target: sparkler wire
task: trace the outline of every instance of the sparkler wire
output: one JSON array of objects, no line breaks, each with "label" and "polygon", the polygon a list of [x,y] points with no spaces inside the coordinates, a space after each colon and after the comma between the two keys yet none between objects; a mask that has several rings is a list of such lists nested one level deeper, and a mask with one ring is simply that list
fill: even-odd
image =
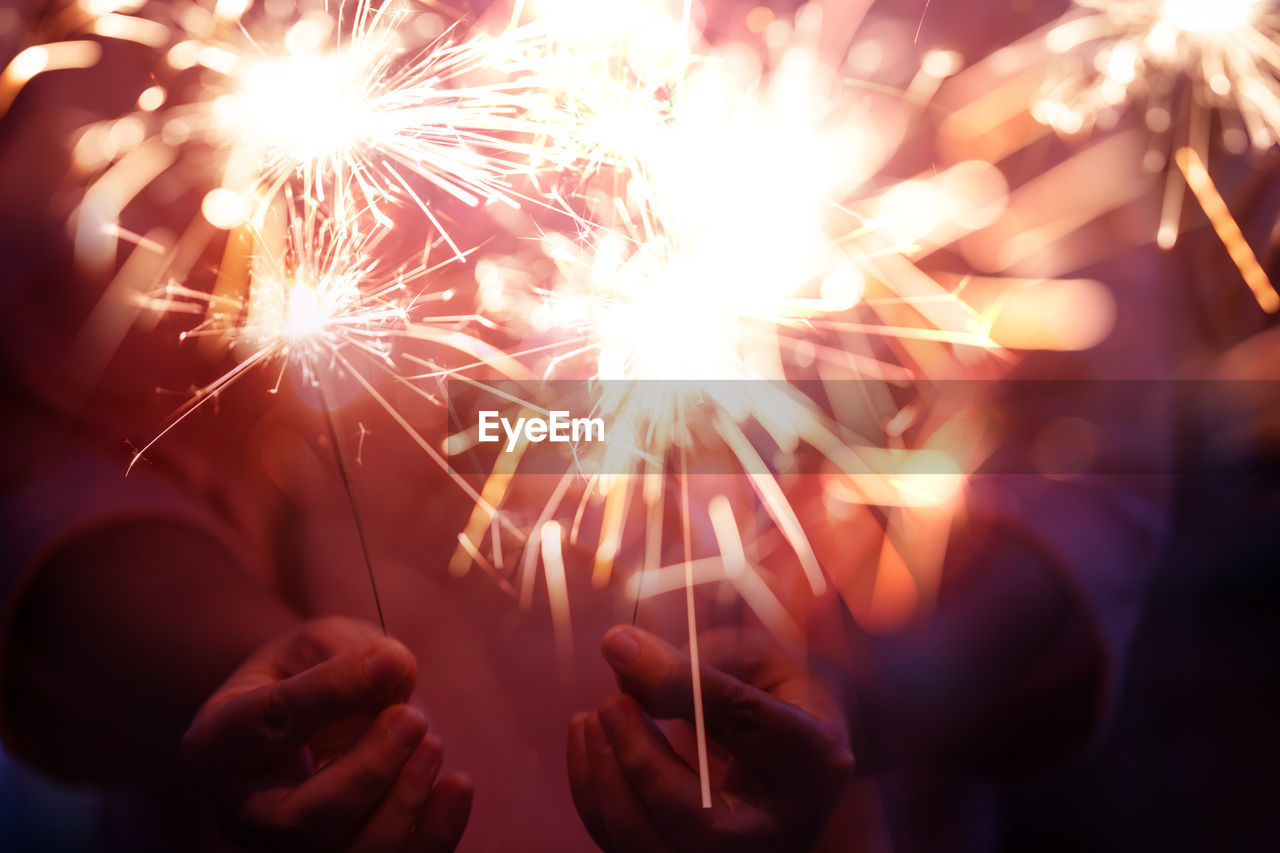
[{"label": "sparkler wire", "polygon": [[340,446],[332,402],[323,379],[318,379],[317,383],[325,416],[325,421],[336,464],[352,515],[357,533],[380,625],[384,636],[389,636],[371,559],[364,527],[352,486],[348,467]]},{"label": "sparkler wire", "polygon": [[681,501],[682,533],[685,569],[685,592],[689,639],[691,680],[694,709],[695,737],[702,809],[712,808],[703,695],[700,668],[700,659],[694,593],[693,563],[689,514],[688,473],[686,450],[682,444],[680,452],[681,458]]}]

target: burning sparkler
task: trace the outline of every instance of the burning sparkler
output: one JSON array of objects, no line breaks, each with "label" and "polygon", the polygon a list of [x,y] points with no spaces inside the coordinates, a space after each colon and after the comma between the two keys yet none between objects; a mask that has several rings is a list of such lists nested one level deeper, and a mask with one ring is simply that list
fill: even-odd
[{"label": "burning sparkler", "polygon": [[[771,59],[767,72],[711,55],[688,59],[679,78],[649,85],[603,61],[574,113],[589,130],[577,201],[587,208],[573,234],[545,233],[535,254],[493,261],[481,271],[482,298],[501,311],[503,298],[520,300],[508,326],[524,321],[529,337],[561,342],[540,360],[544,376],[591,381],[593,413],[609,422],[609,441],[600,449],[580,448],[581,456],[553,489],[528,538],[542,544],[552,611],[558,632],[568,631],[569,604],[563,593],[560,538],[594,551],[593,583],[606,586],[637,525],[639,558],[628,590],[636,598],[684,587],[696,694],[697,646],[692,590],[698,582],[729,580],[760,619],[784,641],[799,642],[804,634],[760,565],[756,506],[780,535],[815,595],[828,584],[774,464],[797,471],[794,453],[807,446],[842,474],[845,492],[882,505],[946,501],[961,481],[958,463],[933,461],[951,486],[926,495],[873,442],[837,425],[833,417],[789,380],[804,373],[878,387],[887,379],[907,384],[919,374],[866,343],[872,337],[913,340],[911,346],[998,348],[978,313],[914,267],[904,254],[957,222],[960,216],[918,229],[888,215],[897,199],[865,188],[899,141],[866,132],[875,123],[865,90],[846,87],[805,42],[803,33]],[[489,515],[478,509],[463,534],[452,567],[460,573],[485,550]],[[482,493],[501,506],[527,446],[500,458]],[[538,552],[529,544],[514,579],[526,607],[531,606]],[[504,292],[519,270],[543,266],[554,263],[554,273],[528,282],[541,299]],[[725,468],[709,488],[688,462],[718,457]],[[709,804],[704,729],[694,712],[704,804]],[[586,480],[571,520],[556,517],[579,473]],[[916,219],[948,198],[927,181],[918,183],[928,203],[917,207]],[[664,567],[668,539],[678,539],[680,558]],[[450,444],[460,453],[475,439],[461,432]],[[679,517],[679,531],[664,530],[667,514]],[[710,522],[714,544],[694,533]],[[500,537],[492,537],[494,562],[501,563]],[[717,557],[698,560],[710,545]],[[875,322],[877,312],[896,322]]]},{"label": "burning sparkler", "polygon": [[[1043,92],[1031,112],[1035,118],[1068,135],[1115,123],[1126,106],[1140,105],[1147,128],[1165,143],[1153,145],[1145,162],[1153,170],[1169,165],[1176,151],[1179,169],[1169,169],[1157,241],[1163,248],[1172,248],[1178,237],[1184,188],[1193,181],[1183,162],[1208,163],[1212,116],[1218,116],[1223,144],[1234,153],[1272,148],[1280,137],[1280,12],[1271,0],[1230,0],[1211,4],[1200,0],[1076,0],[1075,8],[1047,32],[1043,42],[1056,58]],[[1245,259],[1248,246],[1225,237],[1232,258],[1246,261],[1239,267],[1261,306],[1270,313],[1280,309],[1280,296],[1261,273],[1261,267]],[[1239,232],[1225,206],[1208,205],[1204,208],[1220,235]],[[1202,169],[1192,190],[1201,202],[1217,194]]]},{"label": "burning sparkler", "polygon": [[449,293],[429,293],[417,285],[429,278],[435,267],[387,270],[376,251],[385,232],[360,230],[357,220],[326,217],[315,203],[304,197],[299,206],[286,191],[282,204],[260,209],[261,216],[241,236],[253,242],[245,288],[232,294],[203,292],[174,281],[144,301],[144,308],[169,314],[190,313],[204,318],[181,337],[210,338],[224,345],[240,359],[237,366],[197,392],[173,417],[169,425],[135,455],[134,464],[168,431],[224,391],[249,370],[259,366],[277,369],[276,389],[292,369],[304,385],[317,389],[337,467],[350,505],[384,634],[386,627],[361,517],[351,487],[349,468],[340,443],[330,385],[337,377],[358,376],[367,360],[394,371],[393,339],[409,334],[415,311],[426,303],[448,298]]},{"label": "burning sparkler", "polygon": [[[517,81],[525,58],[535,54],[539,36],[530,28],[491,37],[482,33],[461,40],[452,28],[428,38],[421,34],[442,26],[437,17],[390,3],[354,0],[330,10],[315,8],[286,19],[251,13],[247,4],[219,3],[211,9],[197,3],[174,15],[174,38],[163,54],[175,92],[158,83],[140,96],[141,113],[154,113],[159,135],[175,144],[201,143],[220,155],[219,185],[243,201],[268,202],[289,181],[342,216],[346,208],[365,209],[389,228],[388,207],[407,202],[423,213],[459,256],[463,253],[414,178],[472,207],[492,201],[516,206],[520,195],[513,180],[533,170],[532,136],[541,132],[550,114],[539,91]],[[195,70],[201,79],[195,99],[182,103],[181,74]]]},{"label": "burning sparkler", "polygon": [[[468,315],[414,322],[408,314],[424,297],[408,294],[408,283],[425,277],[435,241],[424,238],[421,265],[383,280],[379,246],[393,225],[392,208],[405,206],[422,214],[459,261],[470,252],[452,237],[432,191],[473,207],[495,202],[515,207],[521,197],[514,180],[534,171],[547,159],[533,147],[553,113],[543,89],[517,81],[540,42],[534,28],[460,38],[433,13],[373,0],[254,9],[250,2],[170,6],[137,4],[85,7],[73,28],[137,42],[156,52],[156,67],[132,114],[86,126],[74,147],[76,167],[93,175],[75,217],[77,259],[90,268],[111,269],[120,239],[136,244],[81,337],[94,363],[102,364],[125,328],[104,328],[115,303],[142,300],[152,310],[202,314],[186,337],[199,338],[210,353],[226,342],[240,361],[234,369],[199,392],[177,412],[169,429],[259,363],[296,368],[321,395],[334,434],[327,383],[335,372],[349,374],[383,405],[424,451],[444,467],[436,448],[396,411],[361,371],[369,364],[402,378],[391,357],[391,338],[443,344],[482,360],[502,356],[460,329],[478,318]],[[191,188],[215,186],[205,194],[199,216],[176,241],[157,232],[138,238],[120,224],[130,205],[165,173]],[[97,58],[71,50],[79,42],[61,42],[24,51],[7,74],[15,87],[43,70],[82,66]],[[193,264],[220,231],[228,232],[215,286],[207,292],[187,283]],[[456,476],[454,481],[482,506],[484,500]],[[335,440],[337,460],[345,484],[349,475]]]},{"label": "burning sparkler", "polygon": [[1277,12],[1270,0],[1232,0],[1213,4],[1192,0],[1122,0],[1118,2],[1076,0],[1077,9],[1047,32],[1046,46],[1059,57],[1060,75],[1051,80],[1035,111],[1036,117],[1067,133],[1076,133],[1100,123],[1114,123],[1120,110],[1133,101],[1143,103],[1147,125],[1157,133],[1167,132],[1181,107],[1175,102],[1181,80],[1189,80],[1192,108],[1223,111],[1229,145],[1239,151],[1242,131],[1257,149],[1274,145],[1280,126],[1280,50],[1276,44]]},{"label": "burning sparkler", "polygon": [[340,6],[337,17],[309,14],[289,26],[275,49],[266,48],[260,35],[250,45],[180,42],[169,51],[170,63],[195,62],[224,76],[223,91],[208,102],[207,132],[230,150],[223,186],[275,186],[300,176],[303,188],[320,199],[336,193],[338,210],[347,194],[389,226],[384,207],[397,201],[409,200],[431,220],[457,253],[462,252],[409,177],[415,176],[471,207],[492,201],[517,206],[519,193],[512,183],[514,176],[531,172],[536,153],[529,138],[542,130],[548,109],[540,92],[514,79],[538,40],[531,30],[515,30],[494,38],[483,34],[456,42],[450,30],[418,47],[406,42],[413,24],[405,7],[361,1],[355,5],[348,35]]},{"label": "burning sparkler", "polygon": [[[916,258],[992,221],[1004,201],[1004,185],[990,164],[968,162],[913,181],[877,185],[877,173],[896,151],[909,123],[868,89],[849,86],[815,51],[821,23],[809,13],[773,23],[772,51],[756,63],[700,44],[686,1],[678,22],[646,2],[630,3],[621,20],[643,24],[625,40],[597,4],[563,10],[495,37],[457,38],[429,14],[365,0],[303,10],[285,20],[236,0],[184,6],[151,20],[146,6],[96,5],[81,30],[140,42],[164,57],[155,81],[138,94],[136,113],[86,128],[74,146],[77,166],[93,176],[75,221],[80,259],[111,267],[125,209],[156,177],[172,169],[203,190],[202,218],[171,246],[143,236],[132,251],[165,257],[161,264],[122,264],[110,292],[131,294],[153,310],[195,317],[187,335],[233,351],[238,365],[199,392],[176,414],[171,428],[257,366],[292,372],[320,395],[340,473],[352,496],[328,384],[346,377],[374,399],[476,504],[450,568],[457,574],[478,563],[510,585],[502,553],[504,531],[524,546],[518,595],[528,607],[541,557],[562,654],[570,631],[564,541],[588,544],[596,586],[610,583],[635,517],[643,540],[631,591],[637,600],[665,587],[664,571],[677,570],[686,594],[703,802],[710,803],[705,730],[701,717],[693,587],[704,580],[729,581],[766,625],[787,642],[802,642],[803,629],[768,576],[761,540],[778,535],[814,595],[828,584],[778,472],[796,472],[802,447],[816,451],[840,500],[887,506],[938,505],[955,494],[968,461],[932,451],[923,488],[904,435],[921,413],[890,390],[936,374],[963,375],[966,358],[1000,350],[991,317],[966,303],[963,281],[947,288],[915,266]],[[450,469],[438,446],[397,411],[368,373],[429,395],[424,385],[478,365],[507,376],[530,373],[588,379],[614,431],[586,483],[571,522],[560,517],[581,468],[564,473],[529,530],[518,530],[502,512],[524,449],[501,459],[479,491]],[[396,266],[383,257],[384,239],[403,223],[392,210],[421,213],[459,261],[470,252],[451,234],[428,189],[472,206],[518,206],[527,199],[571,216],[572,229],[541,227],[530,251],[478,267],[482,313],[438,316],[422,310],[452,293],[432,290],[429,240],[417,265]],[[821,394],[801,391],[795,377],[857,384],[866,394],[867,435],[842,424]],[[41,71],[91,62],[90,51],[52,46],[18,55],[4,77],[8,93]],[[227,231],[217,285],[205,292],[187,280],[196,256]],[[730,469],[708,489],[695,481],[689,459],[711,448]],[[400,351],[415,341],[447,345],[467,358],[445,365]],[[528,346],[508,354],[468,330],[495,323]],[[665,567],[664,515],[676,503],[681,560]],[[706,547],[694,527],[709,528],[716,557],[709,573],[694,569]],[[920,71],[927,91],[953,68],[935,61]]]},{"label": "burning sparkler", "polygon": [[[526,312],[531,334],[559,337],[565,344],[542,363],[546,375],[597,381],[596,411],[608,415],[613,433],[590,490],[607,505],[593,573],[597,585],[608,583],[622,538],[623,508],[636,502],[618,495],[665,466],[700,430],[718,436],[793,549],[814,592],[826,584],[782,489],[743,431],[743,424],[762,425],[783,452],[808,443],[859,476],[871,472],[810,399],[784,385],[795,368],[841,365],[843,378],[910,380],[912,370],[823,342],[845,334],[877,335],[997,349],[980,318],[902,257],[930,228],[911,234],[882,215],[892,204],[866,214],[833,202],[853,196],[894,149],[893,141],[868,136],[869,118],[859,90],[847,90],[810,49],[790,43],[764,79],[731,64],[703,56],[659,104],[647,104],[629,84],[613,107],[637,102],[639,132],[611,140],[624,171],[621,196],[584,189],[583,198],[601,199],[572,236],[550,233],[541,239],[541,256],[556,266],[540,305]],[[897,325],[857,321],[848,313],[860,305],[870,280],[878,301],[917,307]],[[652,534],[643,562],[648,569],[658,569],[663,489],[644,486]],[[464,537],[454,567],[463,570],[484,528],[478,516]],[[490,276],[533,263],[519,257],[484,269],[482,299]],[[605,68],[600,92],[617,79]],[[528,601],[533,577],[527,572],[522,581]],[[715,412],[704,421],[706,402]]]}]

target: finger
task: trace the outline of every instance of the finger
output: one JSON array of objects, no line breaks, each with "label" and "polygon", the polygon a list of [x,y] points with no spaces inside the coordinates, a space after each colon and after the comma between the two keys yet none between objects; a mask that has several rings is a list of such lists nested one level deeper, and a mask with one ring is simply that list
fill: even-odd
[{"label": "finger", "polygon": [[452,853],[460,841],[469,819],[473,800],[474,786],[469,776],[459,773],[450,773],[440,780],[431,794],[408,849],[414,853]]},{"label": "finger", "polygon": [[609,849],[623,853],[674,850],[674,846],[646,811],[628,782],[611,743],[597,715],[591,714],[584,723],[584,737],[593,780],[597,791],[601,812],[611,843]]},{"label": "finger", "polygon": [[427,802],[443,759],[443,747],[438,735],[427,735],[401,770],[392,788],[377,806],[351,846],[351,853],[392,853],[401,849],[412,834],[415,823]]},{"label": "finger", "polygon": [[296,674],[333,657],[347,649],[367,647],[386,636],[378,627],[367,622],[338,616],[328,616],[310,619],[302,630],[296,632],[283,643],[278,660],[285,676]]},{"label": "finger", "polygon": [[[709,735],[739,758],[757,766],[784,770],[842,765],[848,752],[838,728],[718,670],[704,666],[700,670],[705,724]],[[658,718],[680,718],[693,722],[694,712],[689,658],[661,638],[632,626],[615,626],[605,634],[603,648],[606,659],[618,674],[623,691],[637,699],[649,714]]]},{"label": "finger", "polygon": [[722,831],[732,831],[731,820],[747,818],[752,811],[746,804],[735,801],[733,809],[719,793],[714,794],[712,809],[703,809],[700,782],[697,772],[675,753],[667,740],[634,698],[619,694],[604,701],[597,713],[624,776],[645,809],[671,836],[691,841],[699,848],[713,825]]},{"label": "finger", "polygon": [[576,714],[570,719],[567,743],[567,765],[572,799],[585,827],[595,844],[603,850],[611,850],[612,846],[598,798],[598,792],[594,785],[585,737],[586,714]]},{"label": "finger", "polygon": [[702,664],[719,670],[733,677],[763,689],[771,680],[770,664],[777,658],[776,647],[771,647],[759,636],[741,630],[731,629],[712,629],[698,633],[699,659]]},{"label": "finger", "polygon": [[380,702],[390,702],[416,679],[416,663],[408,650],[393,640],[382,639],[366,648],[344,653],[289,678],[250,690],[199,716],[184,740],[189,753],[217,764],[242,763],[252,766],[265,766],[308,742],[318,731],[347,716],[376,710]]},{"label": "finger", "polygon": [[838,698],[838,689],[820,679],[813,660],[798,660],[785,654],[764,635],[735,629],[712,629],[698,635],[699,659],[701,664],[718,670],[827,722],[841,721],[844,713]]},{"label": "finger", "polygon": [[371,727],[348,749],[296,788],[282,803],[284,823],[306,839],[321,840],[349,837],[353,829],[365,819],[375,805],[389,790],[409,758],[420,745],[426,733],[427,723],[422,713],[409,705],[395,705],[382,712]]}]

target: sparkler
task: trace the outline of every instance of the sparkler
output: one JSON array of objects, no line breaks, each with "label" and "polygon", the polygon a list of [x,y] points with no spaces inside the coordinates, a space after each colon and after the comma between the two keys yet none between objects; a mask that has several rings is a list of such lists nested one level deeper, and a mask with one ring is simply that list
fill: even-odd
[{"label": "sparkler", "polygon": [[[1190,150],[1201,164],[1209,161],[1211,117],[1216,115],[1221,125],[1221,138],[1228,150],[1239,154],[1251,145],[1258,152],[1275,146],[1280,132],[1280,11],[1272,0],[1227,0],[1213,4],[1197,0],[1076,0],[1075,8],[1046,33],[1044,43],[1057,59],[1031,115],[1061,132],[1072,135],[1115,123],[1126,106],[1140,104],[1147,128],[1164,144],[1153,144],[1145,163],[1153,170],[1169,165],[1173,151]],[[1157,243],[1167,249],[1177,242],[1185,181],[1183,170],[1169,168]],[[1280,299],[1271,283],[1259,281],[1256,265],[1239,267],[1261,305],[1269,313],[1280,309]],[[1239,226],[1221,224],[1226,205],[1207,211],[1219,233]],[[1238,246],[1227,245],[1234,260],[1242,255]],[[1206,169],[1200,175],[1202,185],[1211,180]],[[1207,194],[1197,188],[1195,196],[1202,201]]]},{"label": "sparkler", "polygon": [[548,90],[556,93],[561,120],[546,144],[555,160],[572,166],[572,173],[586,183],[602,171],[615,169],[621,179],[644,172],[643,153],[671,119],[674,100],[691,60],[687,47],[695,36],[686,20],[690,4],[683,3],[680,21],[654,0],[620,0],[607,6],[583,0],[532,0],[527,4],[517,4],[516,14],[527,10],[531,24],[550,33],[549,54],[536,64],[535,72]]},{"label": "sparkler", "polygon": [[[707,56],[675,62],[682,75],[672,82],[664,65],[656,83],[605,61],[572,112],[588,130],[578,199],[588,207],[573,235],[547,233],[540,240],[540,256],[555,264],[555,275],[534,285],[542,298],[526,317],[535,334],[561,339],[563,346],[542,361],[545,376],[589,379],[596,390],[593,413],[606,415],[611,437],[597,459],[584,459],[586,485],[570,524],[554,520],[578,468],[561,478],[534,526],[529,542],[542,541],[553,619],[567,630],[569,602],[560,594],[559,538],[583,542],[587,512],[600,514],[592,579],[597,588],[609,583],[626,534],[629,508],[638,507],[643,545],[631,588],[637,609],[646,578],[661,579],[666,503],[677,502],[683,560],[671,569],[683,577],[688,618],[699,769],[704,806],[710,806],[705,731],[699,710],[693,526],[710,517],[720,558],[709,579],[730,580],[765,624],[785,641],[796,641],[803,633],[748,554],[757,535],[745,531],[721,482],[711,494],[693,493],[689,456],[722,453],[730,462],[729,480],[743,483],[795,557],[811,591],[819,595],[828,585],[798,516],[750,431],[763,428],[772,448],[787,455],[808,444],[845,475],[846,492],[892,505],[914,500],[942,502],[955,488],[942,494],[908,496],[910,479],[889,474],[886,457],[867,454],[810,399],[787,383],[791,370],[839,364],[842,379],[909,381],[913,370],[823,343],[823,338],[872,335],[998,350],[978,315],[915,268],[904,255],[932,232],[858,212],[857,207],[893,208],[873,192],[865,205],[835,203],[854,196],[896,147],[893,140],[867,135],[867,107],[803,44],[790,43],[763,78]],[[484,546],[485,513],[477,510],[462,537],[453,566],[461,572]],[[519,462],[504,458],[483,489],[498,506]],[[531,605],[537,553],[529,546],[520,565],[521,603]],[[518,256],[494,263],[493,274],[537,263]],[[873,322],[876,310],[900,317],[897,326]],[[918,187],[934,203],[946,200],[924,181]],[[870,287],[879,303],[869,313],[862,297]]]},{"label": "sparkler", "polygon": [[[566,344],[543,366],[547,375],[589,378],[600,383],[595,411],[609,414],[611,438],[592,488],[606,506],[592,579],[599,587],[609,582],[620,543],[632,472],[655,472],[675,451],[686,450],[699,428],[717,436],[728,447],[797,557],[813,591],[826,586],[797,516],[740,425],[762,424],[780,450],[808,443],[862,476],[870,469],[850,453],[811,401],[785,387],[788,366],[824,359],[871,381],[911,378],[912,370],[815,344],[825,334],[870,334],[998,349],[977,315],[902,259],[902,251],[927,235],[899,229],[831,201],[852,195],[893,149],[894,143],[865,134],[865,110],[808,49],[786,50],[767,79],[742,80],[732,68],[705,57],[690,63],[699,70],[666,91],[666,102],[649,104],[639,97],[634,124],[645,131],[610,140],[623,173],[624,196],[582,194],[605,199],[571,236],[552,233],[541,238],[541,253],[558,271],[529,315],[534,328],[560,337]],[[847,314],[861,302],[869,278],[876,288],[891,280],[901,292],[880,301],[917,306],[915,319],[892,325],[854,322]],[[642,575],[659,567],[662,489],[646,484],[643,499],[649,519]],[[482,526],[475,517],[456,558],[464,560],[474,551]],[[637,102],[635,86],[623,83],[623,96],[609,107]],[[597,91],[615,84],[616,76],[605,68]],[[495,267],[518,270],[532,261],[512,259]],[[927,183],[919,185],[931,203],[943,200]],[[505,469],[491,481],[498,490],[511,474]],[[606,127],[632,126],[611,113]],[[532,575],[525,573],[525,601],[531,594]],[[794,637],[782,620],[770,624]],[[696,414],[706,402],[716,415]]]},{"label": "sparkler", "polygon": [[[189,337],[234,353],[238,365],[191,397],[153,442],[255,367],[293,373],[318,394],[379,610],[383,614],[328,383],[348,377],[382,407],[476,504],[450,567],[457,575],[479,564],[530,607],[538,558],[545,571],[561,661],[567,660],[570,629],[564,542],[587,541],[587,514],[599,515],[591,580],[599,588],[611,581],[633,518],[640,518],[641,556],[628,587],[636,599],[682,585],[686,593],[702,802],[711,805],[692,590],[697,583],[728,580],[767,627],[786,642],[803,642],[803,629],[769,579],[760,542],[777,534],[815,596],[828,582],[776,469],[798,470],[797,450],[813,448],[831,472],[823,499],[891,507],[943,505],[955,494],[968,461],[905,443],[920,409],[895,402],[887,387],[964,374],[975,353],[1004,356],[994,314],[966,302],[966,279],[947,287],[917,267],[916,259],[989,223],[1003,210],[1006,188],[990,164],[970,161],[909,182],[882,182],[876,177],[907,131],[902,107],[845,82],[815,54],[820,25],[811,13],[770,23],[773,48],[758,67],[700,43],[686,1],[678,20],[639,0],[613,19],[599,4],[544,0],[512,14],[535,19],[498,36],[458,36],[421,11],[364,0],[303,9],[285,19],[234,0],[156,10],[145,4],[91,0],[67,31],[138,41],[164,58],[132,114],[84,128],[72,156],[90,182],[75,220],[79,260],[109,269],[121,237],[138,243],[109,288],[159,312],[191,314]],[[452,471],[437,445],[391,405],[369,373],[430,396],[421,384],[479,367],[508,376],[570,376],[589,380],[615,429],[568,522],[559,517],[578,471],[565,472],[528,531],[500,512],[518,474],[522,449],[501,458],[480,491]],[[1255,145],[1271,145],[1277,132],[1273,54],[1255,42],[1272,20],[1253,8],[1233,28],[1175,16],[1180,4],[1128,1],[1120,18],[1090,6],[1052,38],[1061,52],[1107,43],[1103,77],[1073,76],[1050,91],[1037,115],[1065,131],[1103,122],[1108,111],[1140,96],[1168,111],[1165,69],[1198,68],[1195,106],[1239,113]],[[433,192],[474,207],[539,207],[569,214],[571,227],[542,228],[524,253],[477,263],[481,314],[432,315],[453,292],[434,290],[428,252],[447,244],[450,264],[471,254],[450,232]],[[125,210],[160,175],[172,172],[206,192],[198,219],[175,241],[133,236],[120,223]],[[30,47],[11,62],[0,81],[0,113],[24,83],[43,71],[87,66],[98,59],[87,42],[75,39]],[[849,430],[791,381],[798,375],[863,385],[873,437]],[[414,265],[394,266],[383,254],[400,212],[418,213],[438,234]],[[711,444],[733,471],[708,494],[697,488],[688,460]],[[196,257],[227,231],[217,285],[207,292],[187,281]],[[678,502],[682,562],[663,567],[664,509]],[[416,341],[446,345],[466,358],[443,365],[404,351]],[[503,531],[524,545],[517,591],[502,558]],[[929,93],[954,67],[933,57],[911,91]],[[509,354],[471,331],[478,325],[531,341]],[[695,521],[709,521],[717,559],[695,561]],[[1197,160],[1184,164],[1199,198],[1209,198]],[[729,481],[744,486],[738,500],[764,512],[736,512]],[[1273,100],[1251,111],[1260,84]]]},{"label": "sparkler", "polygon": [[1044,95],[1035,108],[1036,117],[1067,133],[1077,133],[1100,123],[1114,123],[1121,109],[1132,102],[1144,103],[1146,124],[1157,134],[1168,131],[1180,110],[1176,101],[1180,80],[1187,79],[1192,110],[1219,110],[1227,123],[1228,142],[1239,151],[1242,131],[1257,149],[1266,149],[1275,143],[1280,127],[1280,51],[1276,44],[1278,14],[1270,0],[1228,0],[1213,4],[1192,0],[1076,0],[1076,9],[1049,31],[1044,42],[1059,58],[1060,73],[1049,81]]},{"label": "sparkler", "polygon": [[[434,270],[426,267],[384,273],[375,255],[382,234],[361,232],[353,221],[328,218],[308,199],[303,200],[301,213],[286,192],[283,234],[277,232],[279,216],[257,224],[249,237],[257,247],[250,264],[248,295],[242,299],[201,292],[174,282],[146,302],[148,308],[168,313],[188,312],[205,315],[205,319],[182,337],[215,337],[241,356],[239,365],[195,394],[161,433],[135,455],[134,465],[158,439],[253,367],[278,365],[277,390],[290,367],[300,372],[303,382],[317,389],[338,472],[349,503],[382,630],[387,629],[364,528],[341,445],[329,383],[329,373],[355,372],[357,352],[387,365],[393,360],[392,339],[407,332],[416,303],[429,298],[412,292],[409,286]],[[278,212],[279,205],[263,212]]]},{"label": "sparkler", "polygon": [[[202,215],[173,246],[155,246],[160,237],[141,239],[133,257],[160,255],[164,261],[124,263],[81,339],[100,364],[125,328],[104,329],[113,302],[142,296],[150,309],[204,314],[189,334],[215,347],[225,342],[241,359],[236,368],[196,394],[156,439],[259,363],[296,366],[319,392],[376,598],[364,532],[337,436],[326,375],[334,370],[350,373],[438,464],[445,462],[427,440],[402,418],[350,360],[357,351],[401,379],[390,355],[389,338],[430,341],[488,358],[490,350],[459,329],[478,318],[469,315],[411,323],[405,283],[426,275],[427,240],[421,267],[378,282],[376,249],[393,224],[389,210],[407,203],[426,218],[460,261],[468,254],[449,233],[431,198],[414,180],[472,207],[493,202],[518,206],[514,177],[536,169],[531,137],[548,116],[541,91],[513,81],[538,40],[532,28],[459,40],[433,17],[393,4],[362,0],[300,10],[296,17],[251,10],[251,2],[221,2],[154,9],[141,4],[86,8],[81,30],[142,42],[163,57],[134,114],[86,127],[74,149],[78,167],[99,176],[90,183],[76,216],[77,253],[83,265],[109,267],[119,238],[134,239],[119,223],[126,209],[156,178],[172,169],[193,186],[215,184],[201,204]],[[10,67],[11,89],[45,69],[84,66],[94,59],[67,42],[28,49]],[[206,293],[182,283],[202,248],[220,231],[230,231],[214,291]],[[283,240],[273,230],[283,208],[289,220]],[[485,501],[457,476],[453,479],[481,506]]]},{"label": "sparkler", "polygon": [[[335,216],[349,209],[364,209],[389,228],[388,208],[408,201],[427,217],[460,258],[463,253],[415,178],[471,207],[492,202],[515,206],[520,200],[513,178],[533,171],[532,134],[540,133],[551,116],[538,92],[516,81],[527,55],[532,55],[539,38],[530,27],[493,37],[482,34],[460,40],[451,29],[426,39],[413,27],[437,20],[392,3],[347,0],[330,12],[317,7],[284,21],[264,12],[251,17],[248,3],[193,4],[172,14],[172,33],[163,55],[168,74],[141,94],[135,120],[169,145],[199,145],[213,150],[220,174],[211,176],[222,188],[226,215],[213,224],[226,227],[245,217],[249,202],[269,203],[286,183],[295,183],[302,193],[331,204]],[[201,78],[193,100],[182,100],[192,73]]]},{"label": "sparkler", "polygon": [[427,216],[456,252],[462,252],[430,205],[407,179],[413,175],[471,207],[494,201],[516,207],[519,195],[512,183],[513,176],[532,172],[533,146],[519,139],[541,131],[547,110],[541,94],[514,79],[537,40],[534,32],[517,30],[493,38],[483,34],[456,42],[450,30],[419,47],[405,43],[411,17],[404,7],[360,1],[354,7],[350,34],[343,35],[342,5],[336,18],[310,15],[289,26],[276,49],[270,50],[259,40],[245,44],[180,42],[169,51],[170,63],[194,62],[224,74],[223,91],[208,102],[207,132],[231,150],[223,184],[232,188],[255,184],[272,188],[300,176],[304,189],[323,201],[327,193],[337,193],[339,210],[347,193],[389,228],[385,206],[406,199]]},{"label": "sparkler", "polygon": [[[351,366],[350,351],[358,351],[386,364],[392,357],[390,338],[406,331],[417,298],[408,285],[426,275],[432,268],[384,273],[374,253],[383,234],[361,231],[353,221],[326,218],[315,205],[304,200],[300,211],[289,196],[287,202],[264,211],[274,213],[240,232],[252,244],[246,287],[225,293],[199,291],[176,281],[141,299],[149,311],[192,314],[201,318],[182,338],[212,338],[225,344],[239,359],[238,366],[196,393],[175,416],[166,432],[250,369],[276,364],[278,388],[290,366],[300,370],[304,383],[316,385],[322,371],[335,364]],[[139,452],[134,462],[164,435],[164,431]]]}]

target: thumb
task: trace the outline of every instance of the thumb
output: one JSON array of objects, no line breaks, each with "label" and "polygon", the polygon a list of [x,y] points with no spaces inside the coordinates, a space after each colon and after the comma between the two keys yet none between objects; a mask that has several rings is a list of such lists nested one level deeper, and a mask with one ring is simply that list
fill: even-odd
[{"label": "thumb", "polygon": [[[706,728],[713,739],[747,762],[781,769],[834,760],[842,764],[848,749],[836,728],[791,705],[718,670],[703,665],[700,670]],[[678,718],[693,722],[694,712],[690,659],[663,639],[633,626],[620,625],[610,629],[603,639],[603,654],[618,676],[621,689],[639,702],[651,716],[658,718]]]}]

